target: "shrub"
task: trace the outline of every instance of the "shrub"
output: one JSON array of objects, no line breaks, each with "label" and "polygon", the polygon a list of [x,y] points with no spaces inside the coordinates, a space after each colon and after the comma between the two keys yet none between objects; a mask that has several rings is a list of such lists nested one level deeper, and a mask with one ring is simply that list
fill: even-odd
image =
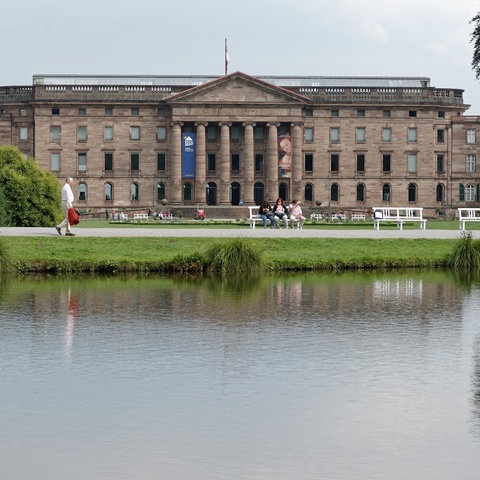
[{"label": "shrub", "polygon": [[460,239],[458,240],[450,257],[449,262],[450,267],[455,270],[480,270],[480,241],[472,239],[472,234],[469,230],[461,233]]}]

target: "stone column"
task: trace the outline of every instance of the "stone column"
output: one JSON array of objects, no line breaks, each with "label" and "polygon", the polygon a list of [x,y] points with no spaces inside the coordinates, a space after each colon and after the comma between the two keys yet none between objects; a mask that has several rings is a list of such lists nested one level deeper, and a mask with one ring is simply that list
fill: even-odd
[{"label": "stone column", "polygon": [[244,175],[244,182],[242,195],[245,205],[252,205],[254,201],[254,129],[255,123],[244,123],[243,125],[245,129],[245,140],[244,169],[243,167]]},{"label": "stone column", "polygon": [[291,198],[304,201],[304,193],[302,176],[303,178],[303,160],[302,155],[303,135],[302,137],[303,129],[303,124],[299,123],[295,123],[291,125],[292,131],[292,145],[293,149],[292,156],[292,181],[291,190],[292,188]]},{"label": "stone column", "polygon": [[219,205],[230,205],[230,172],[231,168],[230,147],[230,129],[231,123],[220,122],[219,124],[221,128],[220,133],[221,137],[220,142],[219,177],[220,178],[219,199]]},{"label": "stone column", "polygon": [[172,124],[171,147],[171,155],[170,164],[171,180],[170,189],[171,189],[168,200],[173,204],[181,204],[183,200],[183,189],[181,173],[182,149],[181,127],[184,125],[180,122],[175,122]]},{"label": "stone column", "polygon": [[206,202],[206,130],[207,122],[195,122],[196,130],[196,144],[195,167],[195,201],[198,203],[202,203]]},{"label": "stone column", "polygon": [[265,168],[266,184],[266,199],[272,204],[278,196],[278,123],[266,123],[269,128],[268,135],[268,142],[267,159]]}]

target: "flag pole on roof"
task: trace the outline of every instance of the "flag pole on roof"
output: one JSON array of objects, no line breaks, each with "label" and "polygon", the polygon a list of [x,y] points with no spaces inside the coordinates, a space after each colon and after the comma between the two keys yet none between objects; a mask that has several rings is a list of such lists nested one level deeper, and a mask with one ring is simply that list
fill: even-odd
[{"label": "flag pole on roof", "polygon": [[225,75],[228,75],[228,61],[229,63],[228,53],[227,40],[225,37]]}]

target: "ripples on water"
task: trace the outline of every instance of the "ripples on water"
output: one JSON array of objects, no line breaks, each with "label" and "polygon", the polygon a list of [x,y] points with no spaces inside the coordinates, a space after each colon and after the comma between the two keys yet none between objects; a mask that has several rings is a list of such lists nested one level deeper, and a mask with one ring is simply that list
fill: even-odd
[{"label": "ripples on water", "polygon": [[480,468],[480,362],[479,289],[474,283],[469,290],[445,273],[415,274],[315,276],[271,278],[239,284],[157,278],[20,281],[3,281],[0,285],[0,346],[2,398],[0,409],[0,478],[17,479],[222,479],[475,479]]}]

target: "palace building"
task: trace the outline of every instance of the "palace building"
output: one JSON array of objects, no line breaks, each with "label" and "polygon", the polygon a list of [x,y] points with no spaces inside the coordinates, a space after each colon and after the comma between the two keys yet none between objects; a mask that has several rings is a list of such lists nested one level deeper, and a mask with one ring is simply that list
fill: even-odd
[{"label": "palace building", "polygon": [[0,145],[14,145],[44,168],[54,172],[62,184],[69,175],[75,178],[76,205],[92,212],[102,212],[106,209],[158,209],[165,204],[186,207],[201,203],[213,207],[238,207],[259,204],[265,198],[272,203],[279,196],[287,200],[300,199],[308,206],[325,205],[340,211],[369,211],[372,207],[413,205],[425,208],[425,216],[433,217],[459,207],[480,205],[480,181],[476,164],[480,118],[464,115],[469,106],[463,103],[463,90],[431,87],[429,78],[395,77],[344,77],[252,76],[236,72],[225,76],[98,76],[33,75],[33,86],[0,87]]}]

